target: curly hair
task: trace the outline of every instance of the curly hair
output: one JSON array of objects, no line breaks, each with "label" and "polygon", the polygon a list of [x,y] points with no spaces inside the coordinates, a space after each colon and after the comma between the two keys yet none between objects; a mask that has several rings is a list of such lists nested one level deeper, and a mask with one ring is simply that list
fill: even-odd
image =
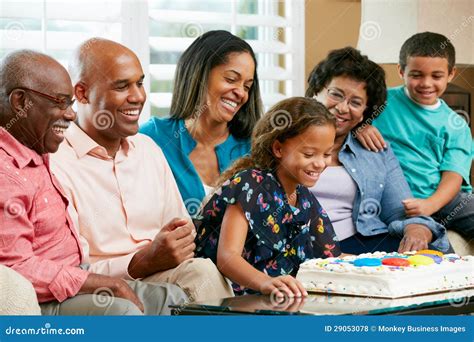
[{"label": "curly hair", "polygon": [[257,72],[257,62],[254,52],[249,44],[244,40],[224,30],[208,31],[199,37],[184,51],[179,60],[176,68],[174,86],[170,111],[170,118],[175,119],[186,119],[194,117],[205,107],[210,71],[215,67],[227,63],[229,56],[233,53],[248,53],[252,57],[255,67],[253,78],[253,83],[250,89],[248,101],[242,106],[228,125],[230,133],[237,138],[244,139],[250,138],[253,128],[263,112]]},{"label": "curly hair", "polygon": [[424,32],[422,33],[417,33],[406,40],[402,45],[399,56],[399,62],[401,70],[405,70],[407,63],[408,57],[438,57],[447,59],[448,63],[448,71],[451,72],[455,64],[455,49],[454,47],[448,38],[441,34],[430,32]]},{"label": "curly hair", "polygon": [[351,47],[344,48],[331,51],[326,58],[314,67],[308,78],[308,87],[305,94],[308,97],[313,97],[331,82],[334,77],[345,76],[360,82],[365,82],[366,86],[367,100],[367,107],[363,114],[363,119],[359,126],[374,118],[383,111],[386,102],[387,94],[385,79],[385,72],[380,66],[363,55],[357,50]]},{"label": "curly hair", "polygon": [[336,127],[335,116],[328,111],[324,105],[314,99],[305,97],[293,97],[281,101],[276,104],[265,114],[261,118],[257,123],[253,132],[251,150],[250,156],[243,157],[237,160],[230,168],[223,172],[219,180],[219,185],[240,171],[249,168],[255,168],[263,170],[275,170],[278,165],[278,161],[273,154],[272,147],[275,141],[283,142],[298,135],[303,133],[309,127],[313,125],[320,126],[328,125]]}]

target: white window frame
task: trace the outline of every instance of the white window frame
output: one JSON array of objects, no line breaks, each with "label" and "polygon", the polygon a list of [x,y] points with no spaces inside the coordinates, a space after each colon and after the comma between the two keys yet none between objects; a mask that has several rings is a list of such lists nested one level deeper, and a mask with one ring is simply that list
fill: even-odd
[{"label": "white window frame", "polygon": [[[259,79],[263,80],[284,81],[285,88],[283,93],[261,81],[264,103],[267,107],[284,98],[292,96],[303,96],[305,83],[304,67],[305,63],[305,0],[258,0],[259,15],[237,14],[237,0],[226,0],[231,2],[231,13],[225,14],[219,13],[205,12],[200,16],[189,18],[190,22],[204,23],[210,18],[215,23],[231,24],[231,32],[235,33],[238,26],[244,24],[248,26],[257,26],[259,35],[267,40],[248,41],[256,53],[263,52],[278,53],[285,57],[284,67],[267,67],[274,64],[276,55],[270,56],[259,65]],[[144,85],[148,95],[148,103],[141,114],[140,123],[149,120],[151,104],[158,95],[150,92],[151,73],[159,80],[171,80],[174,76],[174,69],[163,70],[160,66],[150,64],[150,45],[162,42],[162,48],[177,49],[169,44],[174,39],[150,37],[149,26],[150,16],[161,16],[167,22],[183,22],[183,16],[187,11],[180,13],[179,17],[170,15],[172,11],[149,11],[149,4],[147,0],[120,0],[120,12],[111,14],[103,13],[92,13],[86,10],[81,11],[78,5],[82,1],[70,2],[75,6],[75,11],[68,11],[64,8],[56,8],[47,0],[37,0],[38,4],[42,5],[42,27],[41,32],[33,32],[34,36],[25,42],[14,42],[5,40],[7,32],[0,30],[1,44],[3,48],[38,48],[37,39],[41,40],[41,51],[48,53],[48,42],[54,47],[66,41],[67,37],[59,32],[46,32],[46,24],[48,20],[88,21],[107,22],[119,22],[121,26],[120,42],[133,50],[139,58],[146,76]],[[18,18],[33,18],[38,19],[38,11],[18,2],[6,3],[2,1],[0,5],[0,15],[1,19]],[[271,35],[270,27],[283,27],[286,42],[276,41]],[[278,7],[283,2],[285,17],[268,16]],[[183,51],[195,39],[190,37],[178,48]],[[166,94],[164,100],[169,102],[171,94]],[[51,40],[50,36],[58,37],[58,41]],[[28,41],[36,43],[29,46]],[[70,38],[75,42],[75,37]]]}]

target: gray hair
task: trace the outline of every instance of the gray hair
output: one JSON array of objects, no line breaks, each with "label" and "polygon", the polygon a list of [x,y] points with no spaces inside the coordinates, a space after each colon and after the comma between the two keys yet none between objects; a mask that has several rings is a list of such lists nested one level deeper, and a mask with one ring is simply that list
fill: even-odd
[{"label": "gray hair", "polygon": [[18,87],[31,87],[40,81],[34,71],[39,63],[46,58],[50,59],[51,57],[36,51],[23,49],[25,50],[18,50],[10,53],[3,58],[0,63],[0,96],[3,101],[8,98],[9,93],[14,89]]}]

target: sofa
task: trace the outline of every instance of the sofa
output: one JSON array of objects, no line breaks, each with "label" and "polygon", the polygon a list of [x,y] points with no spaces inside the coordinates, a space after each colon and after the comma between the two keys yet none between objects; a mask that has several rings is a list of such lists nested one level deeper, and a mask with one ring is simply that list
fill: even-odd
[{"label": "sofa", "polygon": [[32,285],[28,280],[18,273],[10,268],[0,265],[0,315],[41,315],[41,310],[38,303],[35,291]]}]

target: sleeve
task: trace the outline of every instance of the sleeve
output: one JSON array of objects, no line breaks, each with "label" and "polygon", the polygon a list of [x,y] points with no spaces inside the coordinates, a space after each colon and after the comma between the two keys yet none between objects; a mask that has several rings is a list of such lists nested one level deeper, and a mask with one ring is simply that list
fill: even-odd
[{"label": "sleeve", "polygon": [[402,200],[413,197],[402,171],[398,161],[390,147],[388,147],[386,151],[387,154],[386,161],[387,168],[386,173],[385,186],[382,194],[381,203],[381,210],[380,217],[382,221],[388,225],[388,232],[393,235],[399,236],[403,236],[405,227],[409,224],[420,224],[426,226],[433,234],[433,240],[432,245],[438,249],[446,251],[449,247],[446,231],[445,227],[434,221],[431,217],[421,216],[407,218],[403,207]]},{"label": "sleeve", "polygon": [[315,258],[324,257],[335,257],[341,254],[340,246],[331,222],[326,212],[322,207],[314,195],[308,191],[312,203],[310,232],[313,248],[313,254]]},{"label": "sleeve", "polygon": [[[470,171],[472,159],[472,138],[470,130],[467,125],[464,125],[457,129],[454,134],[449,135],[445,144],[445,148],[442,161],[440,167],[440,171],[452,171],[460,174],[463,178],[465,184],[470,184]],[[456,113],[452,113],[452,115],[460,115]]]},{"label": "sleeve", "polygon": [[33,247],[36,242],[33,224],[30,220],[30,215],[33,205],[33,199],[24,193],[21,183],[5,174],[0,174],[0,216],[0,263],[10,267],[22,275],[32,283],[38,297],[39,303],[54,300],[61,302],[68,298],[76,295],[88,277],[89,272],[83,270],[78,267],[61,264],[35,255]]},{"label": "sleeve", "polygon": [[273,188],[269,179],[270,176],[266,175],[262,171],[254,169],[250,169],[239,172],[223,184],[221,193],[219,199],[230,205],[238,203],[240,205],[249,224],[249,229],[255,234],[258,239],[268,240],[271,244],[278,243],[278,235],[270,232],[277,224],[272,214],[278,210],[278,205],[274,199]]}]

